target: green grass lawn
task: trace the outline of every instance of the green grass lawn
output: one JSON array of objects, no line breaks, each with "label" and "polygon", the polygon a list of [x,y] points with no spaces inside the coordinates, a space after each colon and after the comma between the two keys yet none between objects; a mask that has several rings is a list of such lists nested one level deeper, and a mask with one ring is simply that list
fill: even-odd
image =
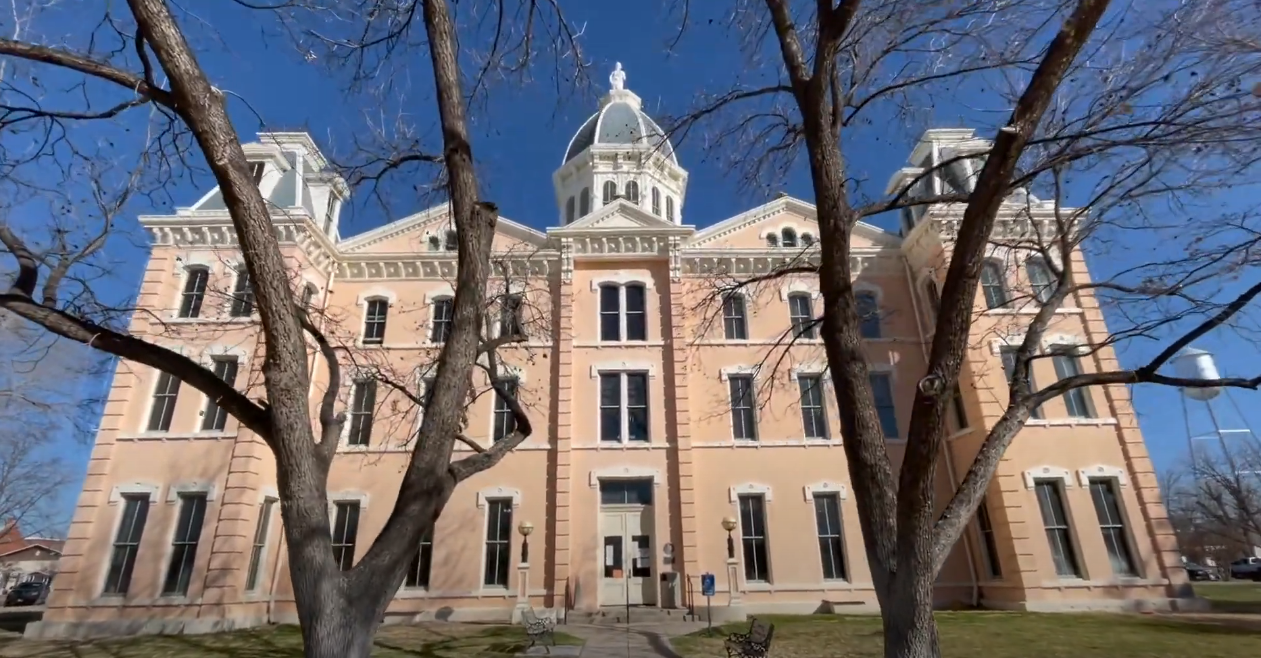
[{"label": "green grass lawn", "polygon": [[1261,614],[1261,583],[1251,582],[1234,582],[1224,583],[1194,582],[1194,588],[1197,594],[1211,601],[1215,612],[1254,614]]},{"label": "green grass lawn", "polygon": [[[1041,658],[1080,658],[1084,656],[1107,656],[1111,658],[1232,658],[1257,655],[1261,642],[1261,619],[1251,624],[1234,620],[1207,619],[1185,620],[1167,616],[1104,614],[1041,614],[994,612],[950,612],[937,614],[944,656],[984,656],[988,658],[1024,658],[1033,654]],[[776,625],[771,654],[772,658],[865,658],[882,656],[881,623],[877,616],[768,616]],[[672,640],[675,649],[686,658],[725,656],[722,645],[727,632],[747,630],[748,624],[732,624],[716,630],[714,637],[706,637],[704,632]]]},{"label": "green grass lawn", "polygon": [[[17,641],[0,649],[0,656],[41,658],[301,658],[301,634],[296,626],[281,626],[249,631],[208,635],[152,636],[79,643]],[[503,658],[523,650],[529,643],[521,627],[434,623],[383,627],[377,634],[373,656],[380,658]],[[557,645],[582,644],[581,640],[558,632],[556,636]]]}]

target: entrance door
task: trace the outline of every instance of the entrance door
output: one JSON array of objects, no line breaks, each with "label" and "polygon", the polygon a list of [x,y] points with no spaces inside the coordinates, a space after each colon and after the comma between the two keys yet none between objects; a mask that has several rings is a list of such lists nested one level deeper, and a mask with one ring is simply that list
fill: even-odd
[{"label": "entrance door", "polygon": [[633,490],[627,495],[615,495],[614,489],[636,488],[639,481],[615,480],[601,483],[602,502],[601,509],[601,548],[602,580],[600,602],[603,606],[630,605],[655,605],[657,597],[653,543],[653,509],[651,505],[651,481],[647,482],[648,491],[647,504],[643,504],[644,497]]}]

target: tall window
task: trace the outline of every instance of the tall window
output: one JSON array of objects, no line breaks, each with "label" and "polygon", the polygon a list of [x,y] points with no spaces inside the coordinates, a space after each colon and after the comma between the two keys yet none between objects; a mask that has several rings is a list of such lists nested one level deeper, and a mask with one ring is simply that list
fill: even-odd
[{"label": "tall window", "polygon": [[1002,579],[1002,572],[994,529],[988,512],[987,501],[983,499],[977,510],[977,520],[985,552],[986,564],[989,576],[993,579]]},{"label": "tall window", "polygon": [[[1014,382],[1015,370],[1018,347],[1014,346],[1004,346],[1000,348],[1000,356],[1006,379],[1009,386]],[[1032,363],[1029,363],[1028,375],[1030,389],[1036,389],[1032,368]],[[1042,418],[1042,411],[1040,405],[1031,411],[1031,418],[1038,419]]]},{"label": "tall window", "polygon": [[723,306],[724,337],[729,340],[747,340],[747,324],[745,299],[741,294],[732,293],[724,297]]},{"label": "tall window", "polygon": [[892,387],[892,379],[889,373],[876,372],[870,374],[870,383],[872,388],[875,406],[885,439],[895,439],[899,437],[896,409]]},{"label": "tall window", "polygon": [[104,595],[126,595],[131,581],[137,554],[147,519],[150,501],[148,492],[140,494],[124,494],[122,515],[113,545],[112,552],[103,591]]},{"label": "tall window", "polygon": [[615,182],[611,181],[607,181],[603,184],[602,191],[602,202],[604,206],[612,202],[617,195],[617,187]]},{"label": "tall window", "polygon": [[807,339],[814,339],[817,335],[810,293],[798,292],[788,295],[788,301],[791,323],[795,337]]},{"label": "tall window", "polygon": [[307,283],[302,290],[300,303],[302,308],[308,311],[313,309],[314,299],[318,292],[315,286]]},{"label": "tall window", "polygon": [[434,299],[432,310],[431,333],[430,338],[432,343],[445,343],[451,334],[452,329],[453,299],[449,297]]},{"label": "tall window", "polygon": [[800,237],[800,242],[803,247],[810,247],[814,245],[815,241],[814,236],[810,233],[802,233]]},{"label": "tall window", "polygon": [[993,309],[1005,307],[1008,303],[1008,297],[1002,270],[997,262],[987,260],[982,267],[980,275],[980,282],[987,309]]},{"label": "tall window", "polygon": [[745,578],[746,582],[770,582],[770,572],[768,553],[764,499],[762,495],[742,495],[738,497],[740,512],[740,520]]},{"label": "tall window", "polygon": [[342,571],[350,570],[354,564],[360,509],[360,503],[356,501],[340,501],[335,503],[335,516],[333,528],[332,545],[334,560]]},{"label": "tall window", "polygon": [[[1082,374],[1079,357],[1074,354],[1074,346],[1055,346],[1051,348],[1052,360],[1058,380],[1062,380]],[[1086,388],[1079,387],[1067,391],[1062,395],[1068,416],[1075,418],[1094,418],[1095,414]]]},{"label": "tall window", "polygon": [[859,320],[860,335],[864,338],[872,339],[881,338],[881,321],[879,307],[876,294],[867,290],[855,295],[857,313]]},{"label": "tall window", "polygon": [[661,195],[659,190],[660,189],[654,186],[651,190],[651,210],[654,215],[661,216]]},{"label": "tall window", "polygon": [[778,235],[774,233],[770,233],[766,235],[766,241],[767,247],[772,248],[778,248],[779,242]]},{"label": "tall window", "polygon": [[254,295],[250,274],[242,265],[238,270],[229,314],[233,317],[248,317],[253,313]]},{"label": "tall window", "polygon": [[334,218],[337,201],[336,197],[330,194],[326,205],[326,209],[323,226],[323,232],[331,237],[331,230]]},{"label": "tall window", "polygon": [[513,513],[511,499],[492,499],[487,501],[489,508],[488,512],[485,549],[485,564],[483,585],[493,587],[507,587],[511,557],[511,548]]},{"label": "tall window", "polygon": [[448,252],[453,252],[458,251],[458,245],[457,232],[454,230],[446,230],[444,237],[444,250]]},{"label": "tall window", "polygon": [[825,400],[823,393],[823,379],[821,375],[803,375],[798,375],[798,380],[800,392],[800,403],[803,422],[804,434],[806,438],[825,439],[829,438]]},{"label": "tall window", "polygon": [[575,219],[576,206],[574,197],[570,196],[566,201],[565,222],[567,224],[573,223]]},{"label": "tall window", "polygon": [[936,280],[930,279],[925,282],[924,288],[929,310],[931,314],[931,320],[935,320],[940,311],[940,293]]},{"label": "tall window", "polygon": [[410,588],[428,588],[430,584],[430,577],[432,566],[433,545],[431,532],[427,532],[421,539],[418,549],[406,574],[405,587]]},{"label": "tall window", "polygon": [[369,299],[366,305],[363,337],[362,341],[364,345],[383,345],[389,307],[388,299]]},{"label": "tall window", "polygon": [[162,591],[163,596],[185,596],[188,592],[195,563],[196,555],[203,526],[207,497],[204,493],[180,494],[180,510],[172,545],[171,557]]},{"label": "tall window", "polygon": [[[507,402],[496,389],[491,389],[494,395],[493,420],[493,441],[500,441],[516,430],[516,418]],[[513,397],[517,397],[518,381],[514,378],[504,378],[499,381],[499,386],[503,388]]]},{"label": "tall window", "polygon": [[[207,401],[203,416],[202,431],[221,431],[225,428],[228,415],[225,409],[220,406],[215,398],[207,396]],[[213,360],[213,369],[215,376],[228,385],[234,387],[238,374],[239,363],[237,356],[215,356]]]},{"label": "tall window", "polygon": [[631,202],[638,205],[640,199],[638,182],[634,181],[630,181],[626,183],[625,190],[625,197]]},{"label": "tall window", "polygon": [[1036,492],[1046,535],[1054,562],[1057,575],[1070,578],[1081,578],[1081,573],[1078,564],[1070,528],[1062,498],[1061,489],[1058,481],[1036,481]]},{"label": "tall window", "polygon": [[847,580],[847,574],[844,553],[843,530],[840,511],[840,498],[838,494],[816,494],[814,498],[817,532],[824,580]]},{"label": "tall window", "polygon": [[1050,269],[1041,259],[1035,258],[1026,262],[1026,271],[1035,299],[1044,304],[1050,301],[1055,285]]},{"label": "tall window", "polygon": [[513,336],[521,336],[525,335],[523,317],[524,301],[522,295],[508,295],[502,298],[500,309],[500,328],[499,333],[500,337]]},{"label": "tall window", "polygon": [[600,402],[599,406],[601,441],[619,443],[649,441],[648,375],[642,372],[600,372]]},{"label": "tall window", "polygon": [[154,391],[153,400],[148,423],[148,431],[155,432],[167,432],[170,428],[176,406],[181,381],[167,372],[159,372],[157,384]]},{"label": "tall window", "polygon": [[668,195],[665,200],[666,215],[665,216],[667,220],[673,222],[675,218],[675,206],[674,199]]},{"label": "tall window", "polygon": [[615,284],[602,284],[600,288],[600,333],[602,341],[646,341],[646,297],[645,286],[638,284],[629,284],[620,286]]},{"label": "tall window", "polygon": [[781,233],[781,245],[786,248],[794,248],[798,246],[797,235],[794,229],[790,228],[784,228]]},{"label": "tall window", "polygon": [[349,426],[347,444],[354,446],[368,446],[371,437],[377,385],[375,379],[363,378],[355,380],[352,389],[351,403],[349,413]]},{"label": "tall window", "polygon": [[209,279],[209,269],[203,266],[193,266],[186,269],[187,277],[182,295],[179,313],[179,318],[199,318]]},{"label": "tall window", "polygon": [[961,431],[968,428],[969,424],[966,409],[964,405],[964,401],[960,387],[957,383],[953,391],[950,402],[950,409],[953,419],[956,431]]},{"label": "tall window", "polygon": [[1114,479],[1090,479],[1089,483],[1094,506],[1113,571],[1118,576],[1138,576],[1130,547],[1129,540],[1119,503]]},{"label": "tall window", "polygon": [[261,503],[259,515],[252,544],[246,584],[246,591],[254,591],[258,589],[265,548],[269,534],[272,511],[276,502],[275,498],[268,497]]},{"label": "tall window", "polygon": [[586,216],[590,211],[590,189],[585,187],[581,191],[579,197],[579,217]]},{"label": "tall window", "polygon": [[733,439],[757,441],[754,382],[754,376],[746,374],[729,376],[730,403],[733,433]]}]

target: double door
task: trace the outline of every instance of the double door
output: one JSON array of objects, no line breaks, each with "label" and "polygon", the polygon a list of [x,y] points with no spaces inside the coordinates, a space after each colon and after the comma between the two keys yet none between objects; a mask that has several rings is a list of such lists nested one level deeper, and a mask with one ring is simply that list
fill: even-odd
[{"label": "double door", "polygon": [[603,508],[601,514],[601,579],[600,602],[601,606],[632,605],[655,605],[657,597],[656,574],[652,536],[653,518],[651,506],[619,507],[613,508]]}]

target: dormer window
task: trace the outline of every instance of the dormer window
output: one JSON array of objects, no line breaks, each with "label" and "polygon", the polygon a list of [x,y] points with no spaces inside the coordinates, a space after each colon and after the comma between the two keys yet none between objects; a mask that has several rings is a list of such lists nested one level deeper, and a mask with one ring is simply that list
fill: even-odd
[{"label": "dormer window", "polygon": [[457,251],[458,247],[457,240],[457,234],[455,230],[448,230],[445,232],[444,247],[445,251],[452,252]]},{"label": "dormer window", "polygon": [[612,202],[617,195],[617,187],[615,182],[611,181],[607,181],[603,184],[602,193],[602,202],[605,206]]},{"label": "dormer window", "polygon": [[442,250],[442,242],[440,237],[436,235],[431,235],[428,239],[428,250],[431,252],[437,252]]},{"label": "dormer window", "polygon": [[794,229],[790,228],[784,228],[781,233],[781,243],[784,248],[795,248],[798,246],[797,235]]},{"label": "dormer window", "polygon": [[625,198],[636,205],[638,205],[640,199],[639,196],[639,187],[637,181],[629,181],[625,187]]},{"label": "dormer window", "polygon": [[772,248],[777,248],[779,245],[778,235],[771,233],[766,236],[767,247]]},{"label": "dormer window", "polygon": [[251,171],[251,177],[255,185],[260,185],[265,169],[265,164],[261,162],[250,163]]},{"label": "dormer window", "polygon": [[800,237],[801,245],[804,247],[810,247],[814,245],[815,241],[814,236],[810,233],[802,233]]}]

